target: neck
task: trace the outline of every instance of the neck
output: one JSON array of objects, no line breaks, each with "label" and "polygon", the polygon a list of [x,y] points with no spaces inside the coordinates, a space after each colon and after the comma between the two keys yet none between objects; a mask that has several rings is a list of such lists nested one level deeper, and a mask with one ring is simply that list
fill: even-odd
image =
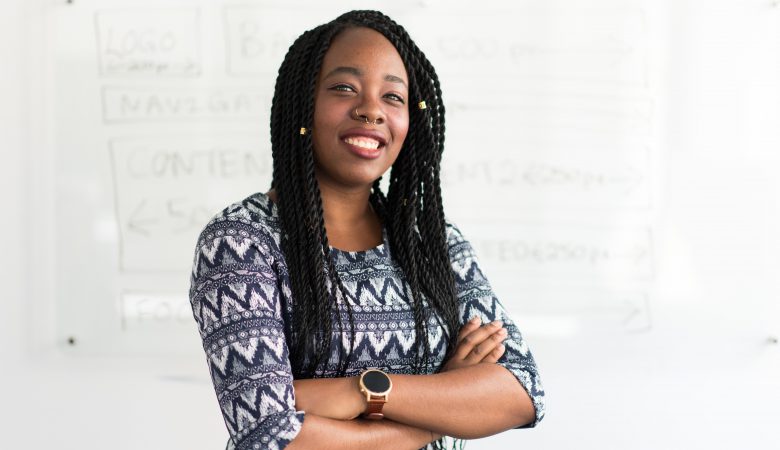
[{"label": "neck", "polygon": [[382,242],[382,227],[381,222],[369,203],[370,190],[368,186],[352,189],[345,189],[342,185],[334,186],[320,179],[320,187],[325,225],[330,245],[340,250],[353,251],[361,251],[376,247]]},{"label": "neck", "polygon": [[[382,226],[381,221],[369,204],[370,187],[350,189],[345,189],[341,186],[334,186],[325,181],[318,179],[323,207],[323,217],[330,245],[340,250],[353,251],[361,251],[375,247],[382,243]],[[276,201],[276,192],[272,190],[267,193],[272,201]]]},{"label": "neck", "polygon": [[334,188],[326,183],[320,182],[320,189],[323,206],[323,212],[326,228],[348,228],[356,223],[360,223],[373,216],[373,211],[369,205],[370,188],[363,189],[345,190],[341,188]]}]

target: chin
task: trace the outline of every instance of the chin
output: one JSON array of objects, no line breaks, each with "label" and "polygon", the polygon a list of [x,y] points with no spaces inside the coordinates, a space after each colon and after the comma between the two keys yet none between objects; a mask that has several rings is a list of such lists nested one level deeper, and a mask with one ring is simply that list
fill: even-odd
[{"label": "chin", "polygon": [[372,177],[359,177],[361,178],[353,177],[349,178],[351,179],[343,180],[342,184],[356,189],[361,188],[371,188],[375,180],[379,178],[379,175]]},{"label": "chin", "polygon": [[374,181],[384,174],[384,172],[370,171],[352,171],[343,174],[335,181],[340,184],[352,188],[370,188]]}]

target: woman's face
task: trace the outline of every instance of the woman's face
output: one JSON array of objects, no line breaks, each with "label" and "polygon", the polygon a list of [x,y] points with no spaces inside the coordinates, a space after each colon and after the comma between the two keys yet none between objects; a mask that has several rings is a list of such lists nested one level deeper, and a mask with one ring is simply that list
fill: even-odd
[{"label": "woman's face", "polygon": [[[407,133],[409,123],[408,96],[408,79],[405,67],[395,47],[380,33],[368,28],[348,28],[335,37],[324,57],[316,88],[312,136],[317,177],[320,184],[327,184],[333,188],[346,191],[365,189],[386,172],[397,158]],[[367,117],[369,124],[359,115]]]}]

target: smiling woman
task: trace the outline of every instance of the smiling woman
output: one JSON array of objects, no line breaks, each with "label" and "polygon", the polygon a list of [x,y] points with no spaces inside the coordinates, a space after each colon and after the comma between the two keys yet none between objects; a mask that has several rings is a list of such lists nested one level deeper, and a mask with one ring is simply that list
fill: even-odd
[{"label": "smiling woman", "polygon": [[[274,175],[271,189],[229,206],[205,226],[196,249],[190,296],[216,392],[235,448],[406,449],[443,446],[443,435],[468,440],[515,428],[535,426],[544,416],[544,393],[535,362],[523,337],[494,294],[478,265],[472,249],[456,227],[444,219],[439,171],[444,139],[444,109],[436,71],[403,28],[378,11],[353,11],[301,35],[288,51],[277,78],[271,118]],[[387,196],[380,190],[380,178],[392,167]]]}]

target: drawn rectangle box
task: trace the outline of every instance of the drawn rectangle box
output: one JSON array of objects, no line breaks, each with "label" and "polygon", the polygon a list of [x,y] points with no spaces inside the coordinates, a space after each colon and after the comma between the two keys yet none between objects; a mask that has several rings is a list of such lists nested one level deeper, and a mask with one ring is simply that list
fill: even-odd
[{"label": "drawn rectangle box", "polygon": [[[306,8],[308,13],[302,13],[301,8],[234,5],[225,6],[223,13],[225,33],[227,74],[235,76],[250,76],[265,75],[272,76],[276,74],[285,54],[301,30],[313,28],[320,24],[316,14],[312,14],[312,5]],[[290,28],[289,24],[296,24]]]},{"label": "drawn rectangle box", "polygon": [[96,39],[100,72],[101,76],[125,76],[157,78],[162,77],[198,77],[202,72],[202,63],[200,51],[200,25],[199,10],[194,8],[162,9],[158,8],[144,9],[132,9],[110,10],[98,11],[95,16]]},{"label": "drawn rectangle box", "polygon": [[186,293],[166,293],[127,291],[120,294],[120,312],[122,327],[124,331],[139,329],[160,328],[169,328],[177,325],[191,327],[193,323],[193,314]]},{"label": "drawn rectangle box", "polygon": [[651,307],[648,294],[640,290],[590,289],[547,286],[541,287],[518,289],[512,292],[516,297],[502,301],[508,309],[512,310],[511,316],[517,319],[524,331],[535,335],[553,338],[569,339],[578,336],[613,335],[642,333],[651,331],[652,327]]},{"label": "drawn rectangle box", "polygon": [[618,286],[624,283],[649,283],[654,275],[653,248],[652,234],[649,227],[626,227],[592,226],[564,223],[528,223],[508,221],[496,221],[491,223],[469,222],[469,229],[483,237],[475,238],[471,241],[479,259],[487,266],[492,277],[506,278],[508,282],[570,284],[597,286]]},{"label": "drawn rectangle box", "polygon": [[[451,158],[442,164],[442,188],[448,198],[454,199],[449,203],[454,210],[474,211],[474,209],[499,211],[507,206],[506,199],[511,198],[514,206],[525,210],[559,208],[649,208],[651,204],[649,164],[608,161],[598,165],[591,162],[580,163],[573,158],[569,161],[556,160],[547,155],[526,155],[514,153],[493,157],[477,154],[461,154],[459,159]],[[482,190],[502,192],[502,196],[485,196],[478,206],[459,199],[469,199],[471,193]]]},{"label": "drawn rectangle box", "polygon": [[102,89],[103,117],[105,124],[154,122],[165,121],[232,120],[241,120],[262,123],[263,117],[269,115],[271,103],[270,95],[255,87],[234,87],[230,86],[201,88],[151,87],[107,86]]},{"label": "drawn rectangle box", "polygon": [[225,207],[254,193],[267,190],[270,183],[272,166],[269,149],[262,143],[268,140],[256,135],[209,135],[138,137],[111,140],[110,147],[114,184],[116,216],[120,233],[120,271],[125,272],[187,272],[191,265],[194,248],[199,233],[211,217]]},{"label": "drawn rectangle box", "polygon": [[[426,48],[428,57],[437,63],[438,73],[482,76],[486,67],[490,68],[491,76],[511,75],[518,82],[541,79],[581,83],[644,86],[648,80],[649,34],[646,26],[648,10],[641,6],[598,7],[566,4],[563,8],[552,1],[525,7],[520,6],[504,11],[480,12],[479,23],[490,24],[487,28],[474,27],[474,11],[451,8],[437,15],[437,20],[449,24]],[[552,29],[567,31],[555,34],[555,39],[549,38]]]}]

